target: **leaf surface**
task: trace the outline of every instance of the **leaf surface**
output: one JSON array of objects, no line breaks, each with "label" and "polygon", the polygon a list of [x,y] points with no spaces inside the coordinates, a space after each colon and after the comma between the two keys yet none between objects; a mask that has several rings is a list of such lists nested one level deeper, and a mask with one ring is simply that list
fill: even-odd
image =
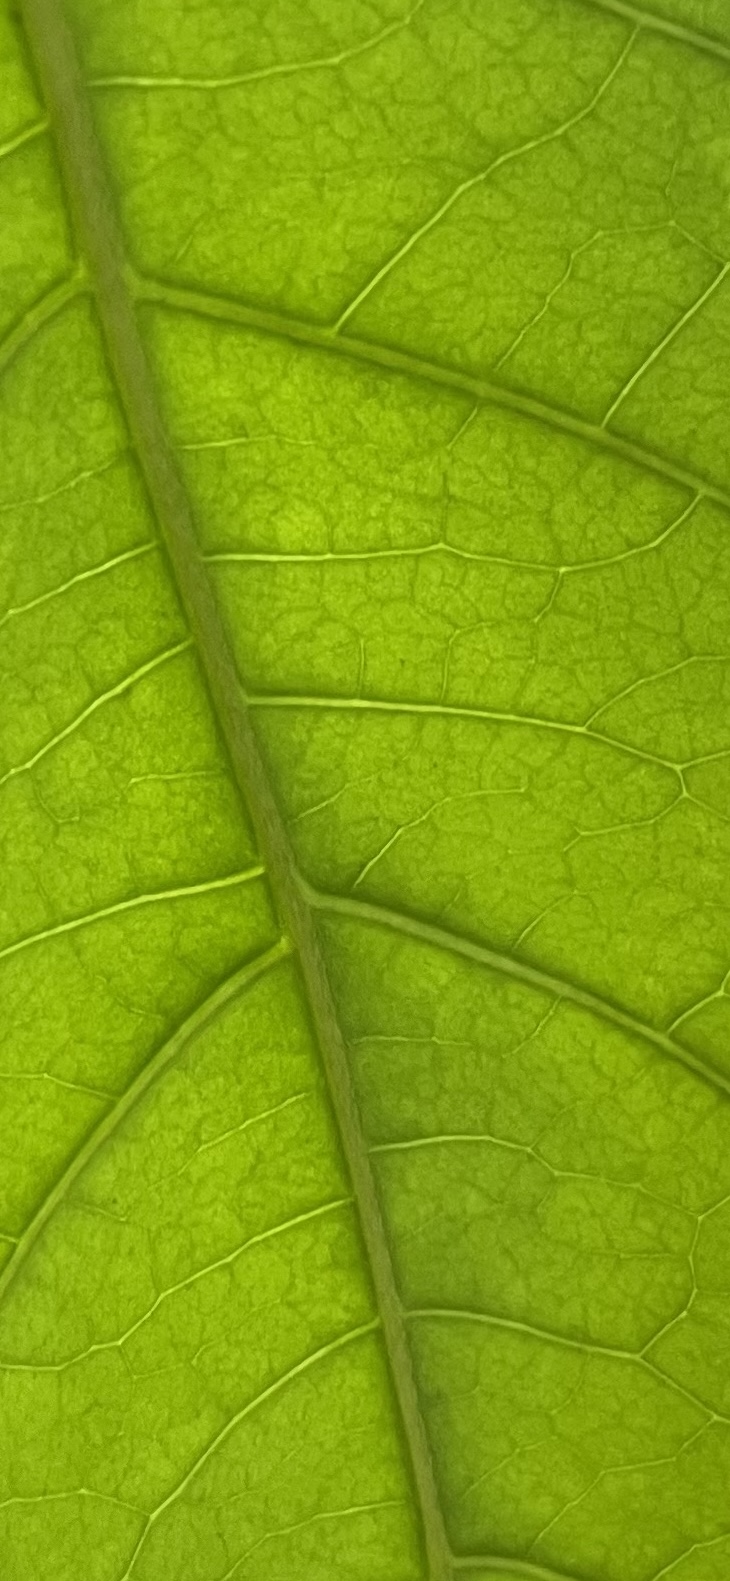
[{"label": "leaf surface", "polygon": [[727,199],[730,27],[722,0],[659,0],[651,13],[621,0],[250,0],[22,1],[0,13],[0,334],[0,616],[3,896],[0,920],[0,1558],[15,1581],[664,1581],[724,1581],[730,1561],[730,1139],[728,602],[730,245]]}]

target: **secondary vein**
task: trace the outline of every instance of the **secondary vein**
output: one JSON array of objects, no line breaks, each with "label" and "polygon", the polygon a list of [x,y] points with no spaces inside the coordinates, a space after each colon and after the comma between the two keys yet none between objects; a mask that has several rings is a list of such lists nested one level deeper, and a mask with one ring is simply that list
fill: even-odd
[{"label": "secondary vein", "polygon": [[70,918],[14,940],[0,949],[0,962],[38,943],[54,939],[143,907],[240,886],[262,876],[265,870],[260,864],[249,869],[214,879],[134,896],[109,904],[94,911]]},{"label": "secondary vein", "polygon": [[635,24],[642,30],[653,32],[730,63],[730,46],[709,35],[630,3],[626,0],[584,0],[595,9],[616,15]]},{"label": "secondary vein", "polygon": [[97,1154],[104,1143],[117,1132],[124,1119],[175,1059],[215,1019],[222,1009],[260,976],[290,953],[290,942],[284,938],[266,952],[243,966],[209,996],[181,1025],[147,1063],[110,1110],[104,1115],[72,1158],[27,1225],[0,1277],[0,1302],[4,1297],[48,1222],[67,1196],[72,1186]]},{"label": "secondary vein", "polygon": [[[628,756],[639,759],[674,774],[681,779],[681,769],[686,766],[657,756],[601,731],[592,729],[590,722],[580,723],[501,710],[442,703],[368,697],[351,697],[310,694],[251,693],[248,697],[249,706],[259,708],[293,709],[392,714],[427,718],[466,719],[552,732],[586,740]],[[598,712],[602,712],[618,699],[613,698]]]},{"label": "secondary vein", "polygon": [[95,698],[70,721],[37,749],[28,759],[7,769],[0,777],[0,788],[16,777],[31,770],[46,756],[83,726],[87,720],[110,702],[123,696],[142,680],[191,646],[190,640],[186,639],[146,661],[133,672],[124,677],[115,685]]},{"label": "secondary vein", "polygon": [[87,288],[82,271],[77,268],[65,279],[52,287],[33,303],[0,343],[0,375],[13,362],[18,355],[48,323],[61,314],[68,305],[83,294]]},{"label": "secondary vein", "polygon": [[474,376],[457,367],[346,333],[335,334],[333,329],[282,314],[263,310],[242,300],[175,285],[164,280],[144,278],[130,272],[130,284],[136,298],[170,309],[247,328],[331,353],[352,363],[369,365],[471,396],[481,405],[493,405],[554,430],[568,434],[593,448],[606,452],[639,469],[650,472],[712,501],[730,512],[730,491],[720,484],[659,453],[558,406],[485,377]]},{"label": "secondary vein", "polygon": [[499,951],[423,919],[370,902],[317,890],[304,879],[299,879],[310,905],[325,912],[397,931],[424,943],[476,962],[504,975],[514,978],[557,999],[571,1002],[642,1040],[686,1067],[706,1083],[726,1095],[730,1095],[730,1079],[671,1036],[595,992],[558,975],[547,972],[503,951]]},{"label": "secondary vein", "polygon": [[25,127],[4,141],[0,146],[0,160],[9,156],[46,132],[48,128],[48,122],[45,118]]},{"label": "secondary vein", "polygon": [[489,1575],[502,1576],[507,1575],[508,1581],[515,1581],[519,1577],[526,1581],[581,1581],[577,1574],[569,1574],[519,1559],[513,1559],[499,1556],[457,1555],[453,1561],[455,1571],[466,1571],[474,1569]]}]

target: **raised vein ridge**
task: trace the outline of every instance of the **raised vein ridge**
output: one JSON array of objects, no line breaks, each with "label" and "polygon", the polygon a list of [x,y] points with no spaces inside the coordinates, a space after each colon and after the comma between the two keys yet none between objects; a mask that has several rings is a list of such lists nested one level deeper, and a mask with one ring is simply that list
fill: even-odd
[{"label": "raised vein ridge", "polygon": [[624,0],[586,0],[593,8],[616,15],[636,24],[640,29],[654,32],[730,63],[730,46],[713,36],[694,29]]},{"label": "raised vein ridge", "polygon": [[117,1132],[124,1119],[176,1058],[218,1015],[222,1009],[260,976],[290,953],[291,946],[285,938],[240,968],[195,1009],[145,1065],[123,1093],[101,1118],[72,1157],[28,1223],[0,1277],[0,1301],[14,1281],[21,1267],[50,1219],[67,1196],[72,1186],[106,1141]]},{"label": "raised vein ridge", "polygon": [[552,996],[575,1004],[647,1043],[687,1068],[706,1083],[726,1096],[730,1095],[730,1079],[679,1041],[599,994],[556,974],[550,973],[515,956],[479,943],[453,930],[432,924],[421,918],[374,903],[317,890],[304,879],[299,879],[300,884],[311,906],[356,921],[378,925],[402,933],[419,941],[473,961]]},{"label": "raised vein ridge", "polygon": [[81,295],[86,288],[82,272],[77,269],[65,279],[51,288],[32,304],[0,343],[0,373],[4,371],[46,325],[62,312],[69,303]]},{"label": "raised vein ridge", "polygon": [[88,912],[67,919],[11,941],[0,949],[0,961],[35,945],[70,934],[79,930],[140,908],[238,886],[256,879],[264,874],[264,869],[260,864],[249,869],[221,877],[186,885],[134,895]]},{"label": "raised vein ridge", "polygon": [[506,1574],[509,1581],[519,1577],[523,1581],[582,1581],[575,1573],[559,1572],[554,1569],[522,1560],[496,1556],[463,1555],[454,1557],[454,1571],[458,1573],[477,1570],[482,1573],[502,1577]]},{"label": "raised vein ridge", "polygon": [[264,310],[240,299],[221,296],[202,290],[176,286],[169,282],[130,275],[130,289],[137,299],[201,317],[235,324],[332,353],[351,362],[369,364],[472,397],[478,404],[498,406],[559,432],[567,433],[644,471],[648,471],[712,501],[730,512],[730,491],[714,481],[645,446],[628,439],[607,427],[588,421],[563,408],[485,377],[475,376],[459,368],[392,347],[284,314]]},{"label": "raised vein ridge", "polygon": [[73,42],[58,0],[20,0],[20,12],[51,122],[72,222],[87,266],[118,395],[210,695],[213,710],[228,753],[238,789],[251,818],[282,924],[296,951],[357,1207],[420,1512],[430,1581],[450,1581],[451,1562],[390,1254],[349,1070],[347,1056],[319,946],[313,914],[297,884],[291,847],[263,763],[221,617],[199,551],[191,507],[167,436],[128,285],[123,239]]},{"label": "raised vein ridge", "polygon": [[515,1577],[523,1578],[523,1581],[582,1581],[575,1573],[570,1574],[527,1561],[498,1556],[463,1555],[455,1557],[453,1562],[455,1571],[464,1572],[475,1570],[498,1577],[507,1575],[510,1581]]}]

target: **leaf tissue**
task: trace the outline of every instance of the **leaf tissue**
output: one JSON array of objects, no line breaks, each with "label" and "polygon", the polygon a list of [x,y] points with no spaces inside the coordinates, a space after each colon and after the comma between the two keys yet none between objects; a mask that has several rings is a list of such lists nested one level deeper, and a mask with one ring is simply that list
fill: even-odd
[{"label": "leaf tissue", "polygon": [[730,11],[720,0],[234,0],[2,0],[0,11],[0,829],[0,1574],[8,1581],[724,1581],[730,1570]]}]

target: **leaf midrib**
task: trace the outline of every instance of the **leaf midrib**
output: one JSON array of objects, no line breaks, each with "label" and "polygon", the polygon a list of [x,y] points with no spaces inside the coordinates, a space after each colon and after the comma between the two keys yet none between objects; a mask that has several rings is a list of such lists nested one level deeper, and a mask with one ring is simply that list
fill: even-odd
[{"label": "leaf midrib", "polygon": [[285,936],[291,939],[297,956],[357,1208],[397,1404],[419,1508],[430,1581],[450,1581],[451,1557],[416,1387],[390,1253],[350,1075],[346,1051],[319,946],[313,914],[296,882],[292,850],[257,745],[224,626],[198,549],[192,512],[165,428],[127,284],[124,244],[71,35],[57,0],[20,0],[20,14],[54,134],[62,181],[79,250],[85,258],[116,390],[179,596],[196,648],[217,723],[226,747],[239,793],[252,822]]},{"label": "leaf midrib", "polygon": [[[690,491],[696,503],[706,498],[730,513],[730,491],[715,479],[601,424],[590,422],[560,405],[450,364],[426,358],[385,343],[335,331],[330,327],[264,308],[242,298],[225,296],[142,274],[128,267],[125,272],[130,293],[134,300],[231,325],[241,325],[270,336],[325,351],[355,365],[369,365],[472,398],[481,407],[495,406],[559,433],[565,433],[599,451]],[[89,293],[91,288],[82,268],[40,296],[0,342],[0,372],[9,366],[34,337],[73,301]]]}]

